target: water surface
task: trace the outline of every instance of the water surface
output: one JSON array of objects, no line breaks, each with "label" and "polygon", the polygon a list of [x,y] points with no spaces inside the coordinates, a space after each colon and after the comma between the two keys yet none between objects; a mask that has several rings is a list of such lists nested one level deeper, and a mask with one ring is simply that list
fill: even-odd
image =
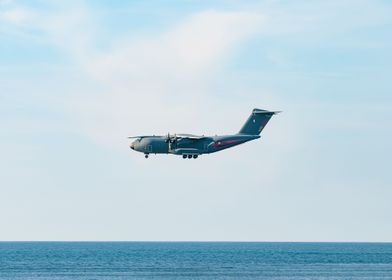
[{"label": "water surface", "polygon": [[392,243],[260,243],[224,242],[0,242],[0,279],[117,279],[283,279],[287,280],[310,279],[392,279]]}]

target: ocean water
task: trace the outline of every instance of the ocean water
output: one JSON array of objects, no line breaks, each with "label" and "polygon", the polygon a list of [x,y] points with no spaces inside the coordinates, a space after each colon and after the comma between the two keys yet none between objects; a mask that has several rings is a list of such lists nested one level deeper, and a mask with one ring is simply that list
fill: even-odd
[{"label": "ocean water", "polygon": [[392,279],[392,243],[262,243],[220,242],[0,242],[0,279],[147,279],[278,279],[282,280],[307,279]]}]

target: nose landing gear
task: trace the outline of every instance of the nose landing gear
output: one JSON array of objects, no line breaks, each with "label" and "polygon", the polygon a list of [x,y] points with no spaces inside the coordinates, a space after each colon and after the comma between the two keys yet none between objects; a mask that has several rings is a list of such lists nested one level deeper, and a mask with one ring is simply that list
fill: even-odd
[{"label": "nose landing gear", "polygon": [[145,155],[146,160],[149,156],[149,154],[145,154]]}]

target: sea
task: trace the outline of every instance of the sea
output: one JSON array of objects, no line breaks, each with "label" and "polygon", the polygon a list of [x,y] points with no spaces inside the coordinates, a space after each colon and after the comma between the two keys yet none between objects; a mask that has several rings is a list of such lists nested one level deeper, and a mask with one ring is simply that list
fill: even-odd
[{"label": "sea", "polygon": [[39,279],[44,280],[77,279],[188,279],[275,279],[284,280],[311,279],[330,279],[335,280],[346,279],[392,279],[392,243],[290,243],[258,242],[0,242],[0,279]]}]

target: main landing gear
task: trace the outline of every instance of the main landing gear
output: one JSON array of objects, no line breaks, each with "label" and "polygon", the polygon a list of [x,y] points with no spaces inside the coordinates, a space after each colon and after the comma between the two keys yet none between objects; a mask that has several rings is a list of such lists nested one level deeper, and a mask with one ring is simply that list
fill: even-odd
[{"label": "main landing gear", "polygon": [[145,154],[145,155],[146,160],[149,156],[149,154]]},{"label": "main landing gear", "polygon": [[194,159],[198,158],[198,155],[194,154],[195,155],[188,154],[190,155],[184,154],[182,155],[183,159],[187,159],[185,158],[191,159],[193,156]]}]

